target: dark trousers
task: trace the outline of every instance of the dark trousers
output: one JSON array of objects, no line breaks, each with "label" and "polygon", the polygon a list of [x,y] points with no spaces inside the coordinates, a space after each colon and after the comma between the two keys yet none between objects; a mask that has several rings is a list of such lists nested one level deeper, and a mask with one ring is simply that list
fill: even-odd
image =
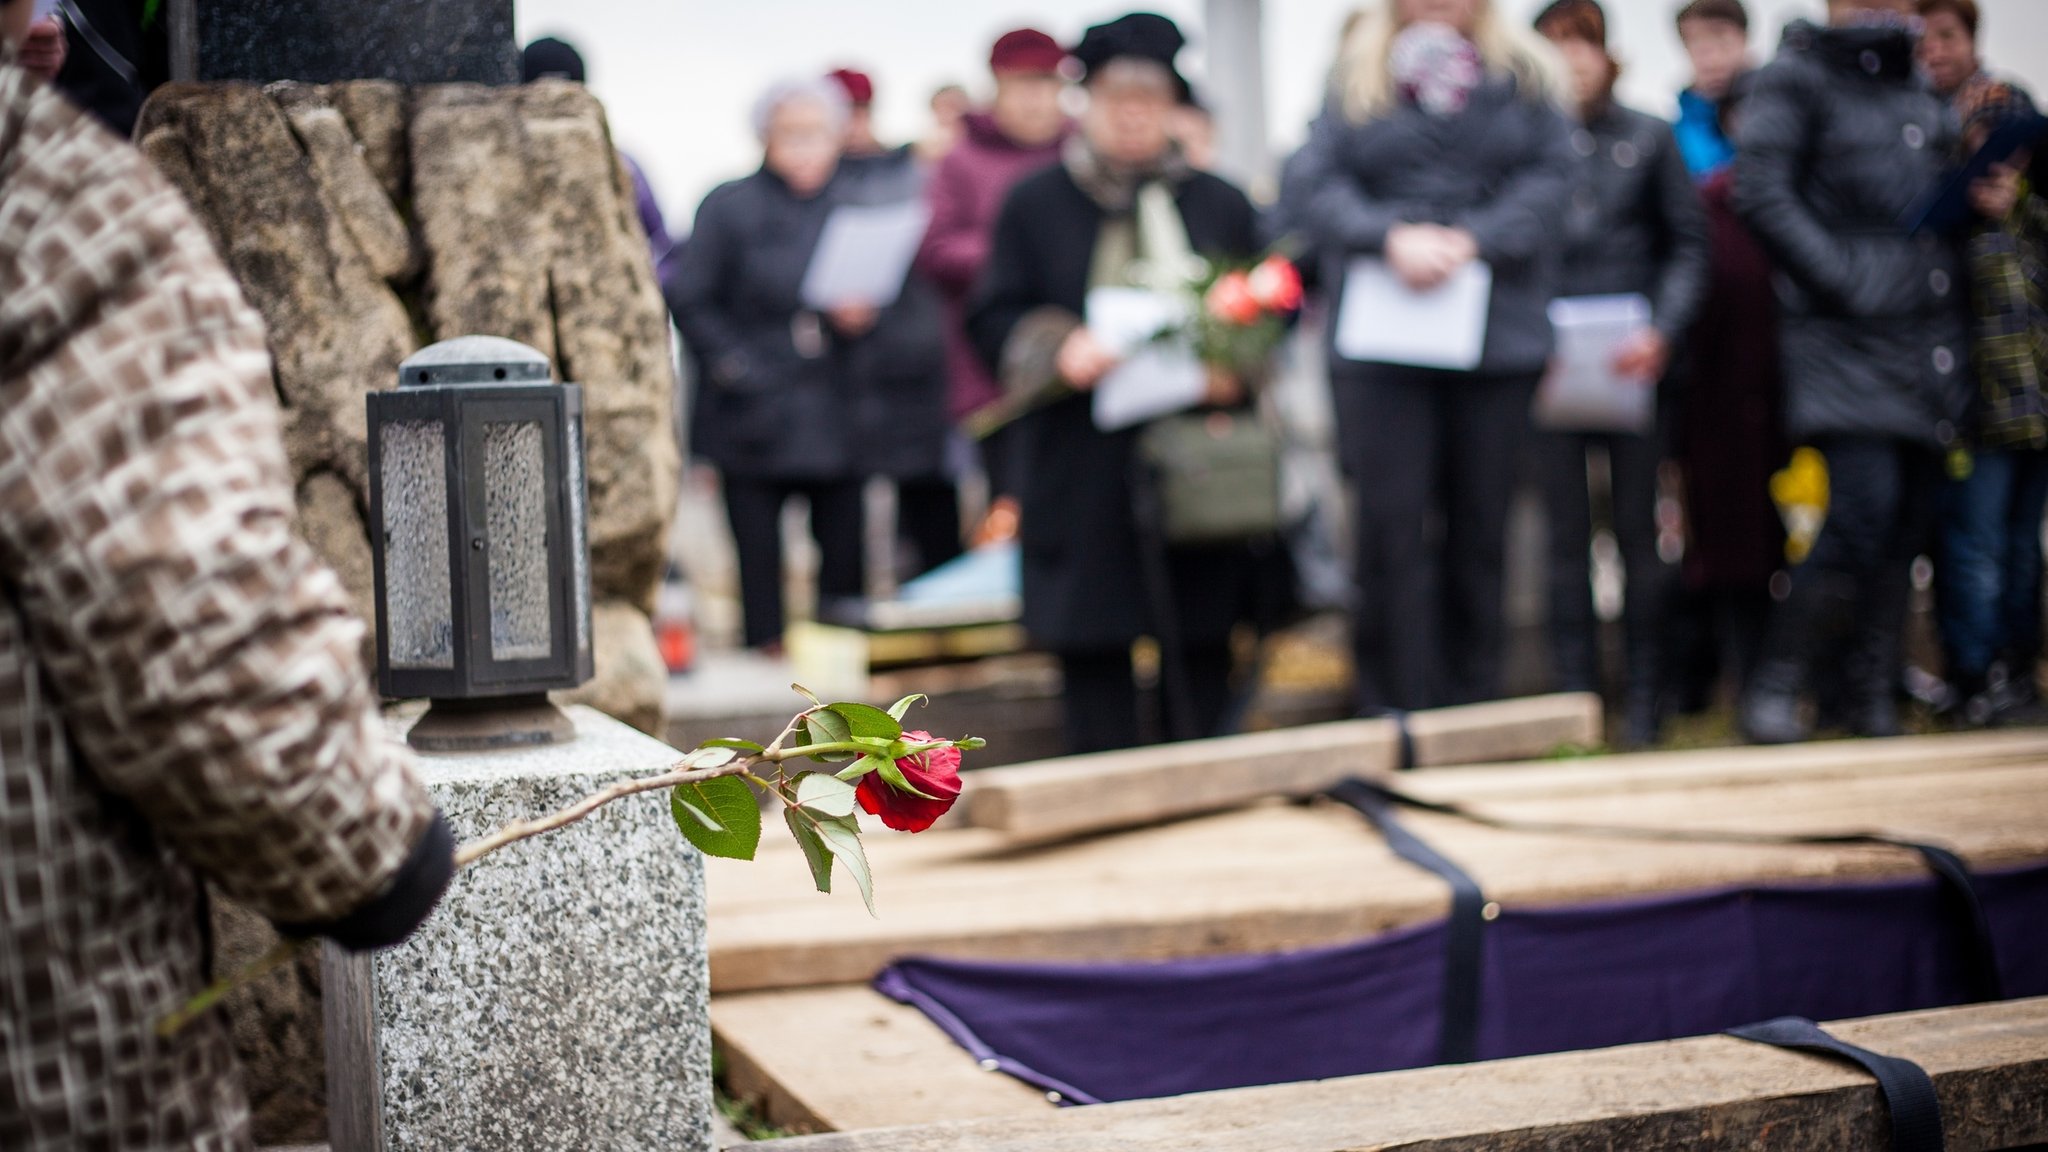
[{"label": "dark trousers", "polygon": [[2041,644],[2043,562],[2041,540],[2044,507],[2048,507],[2048,451],[1985,451],[1976,455],[1969,477],[1949,482],[1943,491],[1939,615],[1951,679],[1981,680],[1995,660],[2004,658],[2016,672],[2032,669]]},{"label": "dark trousers", "polygon": [[1655,440],[1643,435],[1534,432],[1534,458],[1547,513],[1549,549],[1549,622],[1553,676],[1564,691],[1600,691],[1601,687],[1598,629],[1592,590],[1591,545],[1596,527],[1588,474],[1590,457],[1605,456],[1609,476],[1609,523],[1620,549],[1626,576],[1624,607],[1628,678],[1630,693],[1655,694],[1658,678],[1658,633],[1669,580],[1668,567],[1657,554],[1656,500],[1660,455]]},{"label": "dark trousers", "polygon": [[914,553],[915,563],[910,566],[909,576],[921,574],[959,556],[963,550],[958,489],[953,480],[943,475],[897,481],[897,525],[899,538],[907,542]]},{"label": "dark trousers", "polygon": [[820,550],[818,594],[821,605],[833,600],[861,597],[865,585],[863,484],[858,480],[803,481],[727,475],[722,480],[726,507],[737,550],[746,646],[759,647],[779,641],[784,631],[783,584],[783,555],[780,525],[783,506],[793,496],[803,496],[809,503],[811,530]]},{"label": "dark trousers", "polygon": [[1872,700],[1892,691],[1902,666],[1901,641],[1908,606],[1912,561],[1929,545],[1933,518],[1943,480],[1942,459],[1935,450],[1917,443],[1883,437],[1831,436],[1814,439],[1828,468],[1829,502],[1825,520],[1808,557],[1793,573],[1791,596],[1773,612],[1773,649],[1801,654],[1809,682],[1814,679],[1830,623],[1846,622],[1850,634],[1848,658],[1841,668],[1851,700]]},{"label": "dark trousers", "polygon": [[[1076,754],[1134,747],[1147,742],[1147,727],[1161,733],[1167,729],[1163,716],[1143,716],[1128,647],[1108,651],[1059,654],[1063,683],[1063,721],[1068,753]],[[1189,651],[1182,659],[1191,713],[1202,727],[1193,737],[1219,735],[1231,713],[1230,675],[1233,661],[1228,647]]]},{"label": "dark trousers", "polygon": [[1496,698],[1501,692],[1504,637],[1505,528],[1537,375],[1461,373],[1378,365],[1347,366],[1332,378],[1341,449],[1357,491],[1355,652],[1359,707],[1364,712],[1431,707]]}]

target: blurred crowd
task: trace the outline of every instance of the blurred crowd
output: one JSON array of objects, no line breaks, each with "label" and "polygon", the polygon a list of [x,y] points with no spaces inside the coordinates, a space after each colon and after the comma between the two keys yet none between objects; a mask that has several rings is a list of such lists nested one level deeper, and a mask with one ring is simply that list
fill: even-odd
[{"label": "blurred crowd", "polygon": [[[1988,724],[2033,701],[2041,621],[2041,526],[2047,495],[2047,215],[2030,172],[2037,116],[2025,91],[1985,70],[1974,0],[1831,0],[1825,23],[1791,23],[1769,63],[1754,62],[1741,0],[1691,0],[1674,17],[1694,74],[1671,120],[1621,104],[1598,0],[1557,0],[1523,29],[1485,0],[1375,0],[1345,22],[1321,111],[1264,209],[1212,170],[1211,116],[1176,64],[1183,36],[1167,18],[1139,12],[1090,28],[1071,45],[1028,27],[1002,35],[989,54],[993,96],[979,107],[956,85],[933,94],[930,135],[893,148],[875,139],[872,78],[847,69],[773,84],[753,107],[763,165],[706,196],[687,240],[658,254],[693,373],[689,432],[695,458],[716,466],[738,546],[747,644],[773,648],[783,633],[780,509],[803,497],[821,556],[821,604],[863,595],[863,485],[894,481],[904,572],[945,564],[969,541],[1018,535],[1025,627],[1065,673],[1068,742],[1078,751],[1227,730],[1245,679],[1243,634],[1280,626],[1299,610],[1306,533],[1288,520],[1223,539],[1183,531],[1174,500],[1218,500],[1222,486],[1168,471],[1190,437],[1158,427],[1099,428],[1088,394],[1131,356],[1093,331],[1090,296],[1193,254],[1223,268],[1284,252],[1310,290],[1286,359],[1321,370],[1335,414],[1345,513],[1358,712],[1372,714],[1489,699],[1502,693],[1508,516],[1517,491],[1534,490],[1546,515],[1550,674],[1558,689],[1610,691],[1632,744],[1652,743],[1669,717],[1734,692],[1743,734],[1761,743],[1803,739],[1818,725],[1873,736],[1899,731],[1909,596],[1932,562],[1941,682],[1913,681],[1926,704],[1959,723]],[[1352,263],[1376,257],[1412,292],[1427,293],[1482,264],[1492,279],[1478,363],[1451,368],[1346,358],[1334,336]],[[1612,372],[1655,394],[1640,428],[1531,419],[1554,356],[1553,303],[1620,294],[1648,301],[1647,319],[1612,349]],[[900,296],[817,308],[800,291],[814,246],[835,208],[908,199],[929,205],[930,227]],[[1197,415],[1257,414],[1274,371],[1211,364]],[[1606,536],[1623,572],[1621,667],[1605,675],[1592,557]],[[1131,653],[1141,637],[1159,642],[1164,716],[1142,718]],[[962,512],[962,480],[994,499]],[[1214,469],[1255,457],[1196,450]]]}]

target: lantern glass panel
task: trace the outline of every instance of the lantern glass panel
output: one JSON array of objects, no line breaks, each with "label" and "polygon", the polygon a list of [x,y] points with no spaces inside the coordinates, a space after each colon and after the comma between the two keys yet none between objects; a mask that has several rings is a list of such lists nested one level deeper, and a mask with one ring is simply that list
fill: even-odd
[{"label": "lantern glass panel", "polygon": [[448,528],[447,460],[443,425],[429,420],[382,424],[380,444],[385,544],[386,598],[389,662],[394,667],[452,669],[455,663]]},{"label": "lantern glass panel", "polygon": [[492,658],[499,661],[546,659],[551,653],[551,592],[548,569],[549,550],[543,426],[536,421],[487,423],[484,467],[491,644]]},{"label": "lantern glass panel", "polygon": [[569,422],[567,464],[569,490],[572,503],[572,555],[575,601],[574,605],[576,650],[579,654],[590,648],[591,591],[587,533],[587,501],[582,418],[574,418]]}]

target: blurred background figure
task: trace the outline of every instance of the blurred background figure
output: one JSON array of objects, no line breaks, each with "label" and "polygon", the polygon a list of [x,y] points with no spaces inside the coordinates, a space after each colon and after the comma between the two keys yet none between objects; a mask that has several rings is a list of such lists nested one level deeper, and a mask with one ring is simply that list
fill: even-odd
[{"label": "blurred background figure", "polygon": [[1735,175],[1736,208],[1769,250],[1778,269],[1790,436],[1820,450],[1827,464],[1830,497],[1826,521],[1775,613],[1765,655],[1748,685],[1739,720],[1747,738],[1764,744],[1805,739],[1811,730],[1799,706],[1831,619],[1846,618],[1852,633],[1844,669],[1843,720],[1856,735],[1890,735],[1900,731],[1895,698],[1912,564],[1928,541],[1946,453],[1955,448],[1971,389],[1964,316],[1969,284],[1952,248],[1934,238],[1908,236],[1897,221],[1943,176],[1953,137],[1946,111],[1915,75],[1912,0],[1831,0],[1827,28],[1796,21],[1745,105]]},{"label": "blurred background figure", "polygon": [[962,85],[949,83],[935,90],[928,102],[931,118],[931,128],[916,146],[919,159],[928,165],[938,163],[960,141],[965,117],[973,111],[973,99]]},{"label": "blurred background figure", "polygon": [[[957,425],[997,400],[1002,392],[970,343],[963,323],[968,295],[988,260],[995,221],[1009,190],[1024,176],[1055,163],[1072,126],[1060,103],[1065,81],[1059,72],[1067,53],[1050,35],[1030,27],[1006,32],[995,41],[988,58],[995,92],[987,111],[970,112],[962,119],[960,143],[938,164],[926,187],[933,217],[917,265],[944,293],[947,311],[948,414]],[[1012,519],[1017,485],[1013,430],[1001,428],[981,441],[981,464],[988,480],[992,506],[1008,499]]]},{"label": "blurred background figure", "polygon": [[1688,169],[1702,179],[1725,167],[1733,158],[1736,147],[1722,126],[1718,106],[1737,77],[1751,69],[1748,44],[1749,16],[1740,0],[1690,0],[1677,11],[1676,25],[1692,74],[1692,81],[1678,94],[1679,117],[1674,130]]},{"label": "blurred background figure", "polygon": [[1953,106],[1968,87],[1992,84],[1982,66],[1977,45],[1980,14],[1975,0],[1918,0],[1914,8],[1923,23],[1917,46],[1917,57],[1921,71],[1934,93]]},{"label": "blurred background figure", "polygon": [[[1976,425],[1943,493],[1938,600],[1950,710],[1956,720],[1981,726],[2034,701],[2042,622],[2042,521],[2048,500],[2048,210],[2026,174],[2032,155],[2024,150],[1980,179],[1970,191],[1976,216],[1963,235],[1972,309],[1971,356],[1979,390]],[[1981,148],[1992,132],[2010,121],[2034,116],[2034,104],[2018,86],[1986,77],[1975,61],[1976,8],[1966,0],[1924,0],[1918,7],[1929,29],[1922,45],[1922,64],[1936,84],[1961,76],[1951,101],[1963,129],[1957,163]],[[1936,37],[1968,33],[1967,46],[1945,44],[1930,50]]]},{"label": "blurred background figure", "polygon": [[[1013,425],[1020,501],[1024,623],[1035,644],[1058,655],[1062,672],[1064,721],[1069,751],[1086,752],[1135,745],[1143,732],[1132,658],[1133,642],[1150,635],[1181,667],[1162,669],[1162,681],[1185,683],[1184,710],[1167,703],[1169,738],[1210,735],[1227,722],[1232,668],[1231,631],[1253,615],[1259,559],[1249,546],[1175,547],[1161,557],[1169,599],[1161,600],[1145,569],[1159,526],[1137,522],[1133,500],[1133,446],[1139,430],[1098,431],[1089,393],[1119,361],[1082,323],[1091,288],[1139,284],[1143,268],[1185,263],[1189,251],[1220,259],[1245,261],[1256,252],[1256,215],[1243,193],[1220,178],[1192,169],[1170,136],[1170,119],[1186,87],[1173,65],[1184,38],[1170,20],[1137,13],[1089,29],[1073,53],[1082,66],[1088,102],[1080,133],[1062,149],[1060,164],[1019,181],[1002,208],[967,323],[977,348],[1008,391],[1059,396],[1026,411]],[[1213,378],[1211,400],[1243,403],[1243,381]],[[1175,731],[1174,712],[1190,716],[1197,730]]]},{"label": "blurred background figure", "polygon": [[[890,452],[863,454],[864,475],[893,485],[896,511],[895,538],[889,569],[897,579],[910,579],[961,554],[963,533],[958,489],[965,447],[950,452],[947,420],[943,306],[936,288],[921,272],[913,271],[894,304],[879,312],[872,331],[847,345],[845,371],[861,408],[863,425],[892,428]],[[875,91],[874,80],[864,72],[843,68],[826,77],[842,89],[849,107],[839,182],[834,194],[837,202],[876,205],[918,201],[925,197],[929,171],[913,145],[885,146],[875,136],[871,114]]]},{"label": "blurred background figure", "polygon": [[738,556],[746,646],[777,651],[784,631],[781,512],[792,496],[805,498],[820,553],[819,604],[860,598],[864,589],[862,470],[845,349],[875,328],[878,310],[853,304],[821,315],[804,307],[799,289],[831,207],[849,111],[844,89],[830,80],[785,80],[772,85],[756,102],[752,121],[763,146],[763,163],[756,173],[720,186],[705,198],[668,294],[679,326],[702,369],[692,397],[691,447],[694,457],[717,466]]},{"label": "blurred background figure", "polygon": [[[1565,221],[1563,263],[1557,291],[1563,298],[1636,293],[1651,302],[1651,322],[1616,351],[1613,370],[1657,390],[1678,343],[1696,315],[1707,277],[1708,237],[1699,198],[1668,123],[1621,105],[1613,98],[1620,67],[1607,50],[1605,12],[1595,0],[1556,0],[1541,11],[1534,25],[1563,55],[1573,88],[1578,122],[1571,142],[1580,159]],[[1654,426],[1642,433],[1545,429],[1534,434],[1534,456],[1548,514],[1551,666],[1559,690],[1600,691],[1603,685],[1590,560],[1595,523],[1588,472],[1605,466],[1611,528],[1620,546],[1626,577],[1624,604],[1625,647],[1624,740],[1637,747],[1655,742],[1661,718],[1660,632],[1670,572],[1658,551],[1657,499],[1663,441]]]},{"label": "blurred background figure", "polygon": [[[621,150],[619,156],[632,182],[637,213],[647,237],[658,283],[665,284],[674,272],[677,259],[676,246],[669,233],[656,196],[640,165]],[[522,52],[521,83],[530,83],[544,77],[559,77],[581,84],[587,83],[585,65],[579,50],[559,38],[546,37],[534,40]]]},{"label": "blurred background figure", "polygon": [[[1682,708],[1693,712],[1714,703],[1716,681],[1730,681],[1738,699],[1760,652],[1771,607],[1771,581],[1786,564],[1784,525],[1770,495],[1772,474],[1785,466],[1791,451],[1783,432],[1783,392],[1778,313],[1769,256],[1733,209],[1733,170],[1725,163],[1710,170],[1700,186],[1710,237],[1710,276],[1685,352],[1685,383],[1678,391],[1674,442],[1687,529],[1681,582],[1698,656],[1673,670],[1680,680],[1673,685]],[[1717,101],[1721,127],[1734,140],[1753,75],[1738,76]]]},{"label": "blurred background figure", "polygon": [[1492,287],[1482,358],[1475,371],[1457,372],[1330,358],[1341,451],[1357,490],[1355,650],[1359,708],[1368,713],[1492,699],[1502,691],[1505,524],[1535,386],[1553,346],[1546,306],[1554,293],[1564,212],[1575,164],[1555,56],[1547,46],[1499,17],[1489,0],[1381,0],[1346,35],[1332,79],[1331,96],[1295,166],[1300,226],[1326,261],[1325,284],[1336,287],[1352,257],[1380,256],[1412,290],[1432,289],[1474,259],[1492,266]]},{"label": "blurred background figure", "polygon": [[1192,90],[1174,111],[1170,132],[1191,166],[1199,170],[1213,169],[1216,157],[1216,129],[1213,114]]}]

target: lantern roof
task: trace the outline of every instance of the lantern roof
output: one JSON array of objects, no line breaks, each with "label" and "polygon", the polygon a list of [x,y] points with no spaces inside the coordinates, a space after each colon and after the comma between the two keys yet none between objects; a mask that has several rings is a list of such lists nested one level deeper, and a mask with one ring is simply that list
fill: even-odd
[{"label": "lantern roof", "polygon": [[434,343],[402,361],[398,372],[401,387],[471,384],[546,384],[554,382],[550,360],[538,350],[514,340],[489,335],[468,335]]}]

